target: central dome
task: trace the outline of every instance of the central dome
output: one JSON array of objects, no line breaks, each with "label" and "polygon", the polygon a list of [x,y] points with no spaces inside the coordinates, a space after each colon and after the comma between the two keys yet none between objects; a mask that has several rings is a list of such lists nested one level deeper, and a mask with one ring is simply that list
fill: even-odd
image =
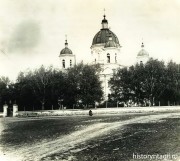
[{"label": "central dome", "polygon": [[102,29],[94,36],[93,40],[92,45],[99,44],[107,43],[109,40],[109,35],[113,36],[112,37],[112,42],[113,40],[116,44],[120,45],[119,42],[119,41],[117,37],[112,31],[107,28],[103,29]]},{"label": "central dome", "polygon": [[101,44],[106,44],[109,40],[109,36],[110,34],[112,38],[110,39],[118,46],[120,46],[119,41],[117,37],[108,27],[108,22],[105,15],[104,16],[104,20],[103,18],[101,25],[102,23],[102,29],[94,36],[93,40],[92,45]]}]

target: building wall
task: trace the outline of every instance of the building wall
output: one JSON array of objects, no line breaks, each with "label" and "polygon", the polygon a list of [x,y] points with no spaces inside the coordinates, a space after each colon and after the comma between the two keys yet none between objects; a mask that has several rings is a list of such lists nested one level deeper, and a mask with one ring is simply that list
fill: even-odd
[{"label": "building wall", "polygon": [[[91,55],[92,59],[91,60],[92,64],[100,64],[102,69],[100,73],[99,73],[102,84],[104,95],[104,100],[107,100],[108,98],[108,94],[110,94],[111,93],[109,83],[108,83],[112,77],[114,72],[120,67],[120,47],[114,47],[104,48],[104,45],[106,44],[96,44],[91,47]],[[110,56],[110,62],[108,62],[107,54],[111,55]],[[116,60],[115,58],[116,56]]]},{"label": "building wall", "polygon": [[[67,54],[63,54],[59,56],[60,60],[60,69],[65,69],[72,67],[76,64],[76,62],[75,55]],[[64,68],[63,63],[63,59],[65,62],[65,68]],[[70,62],[71,60],[71,64],[70,66]]]},{"label": "building wall", "polygon": [[146,56],[137,56],[136,58],[136,62],[139,63],[145,63],[149,60],[149,56],[145,55]]}]

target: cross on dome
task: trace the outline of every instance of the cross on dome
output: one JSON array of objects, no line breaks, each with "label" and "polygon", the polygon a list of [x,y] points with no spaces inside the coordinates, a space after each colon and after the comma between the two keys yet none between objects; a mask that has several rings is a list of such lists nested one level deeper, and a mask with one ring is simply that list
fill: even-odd
[{"label": "cross on dome", "polygon": [[141,47],[144,48],[144,44],[143,41]]},{"label": "cross on dome", "polygon": [[104,16],[103,14],[104,20],[103,18],[101,25],[102,23],[102,29],[104,29],[108,28],[108,21],[106,20],[105,9],[104,10]]},{"label": "cross on dome", "polygon": [[61,50],[60,55],[65,54],[73,54],[71,50],[68,48],[67,35],[65,35],[65,48]]},{"label": "cross on dome", "polygon": [[104,9],[104,20],[106,16],[105,13],[105,7]]},{"label": "cross on dome", "polygon": [[67,36],[66,34],[65,37],[66,38],[65,41],[65,47],[68,47]]}]

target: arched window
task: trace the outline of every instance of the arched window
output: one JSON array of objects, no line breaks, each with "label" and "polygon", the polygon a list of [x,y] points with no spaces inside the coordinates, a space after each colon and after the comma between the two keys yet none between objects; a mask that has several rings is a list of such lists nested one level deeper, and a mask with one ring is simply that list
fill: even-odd
[{"label": "arched window", "polygon": [[62,63],[63,68],[65,68],[65,60],[63,58]]},{"label": "arched window", "polygon": [[107,63],[110,63],[110,54],[108,52],[107,57]]},{"label": "arched window", "polygon": [[70,68],[72,65],[72,60],[70,60]]},{"label": "arched window", "polygon": [[115,63],[117,63],[117,54],[115,52]]}]

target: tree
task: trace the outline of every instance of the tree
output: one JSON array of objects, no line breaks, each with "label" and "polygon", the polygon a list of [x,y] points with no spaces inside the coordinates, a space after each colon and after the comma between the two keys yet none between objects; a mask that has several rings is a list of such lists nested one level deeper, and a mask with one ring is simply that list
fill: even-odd
[{"label": "tree", "polygon": [[81,97],[82,103],[86,105],[87,108],[88,104],[94,104],[96,102],[100,102],[103,95],[103,93],[101,87],[101,83],[98,76],[96,71],[96,67],[92,66],[84,65],[84,68],[83,66],[82,71],[80,79],[80,83]]},{"label": "tree", "polygon": [[32,87],[31,83],[32,84],[31,80],[32,72],[30,71],[26,71],[28,72],[20,72],[17,78],[17,81],[15,85],[16,93],[16,94],[18,97],[16,99],[20,110],[25,110],[23,109],[29,110],[33,110],[36,105],[38,105],[36,97],[33,91]]},{"label": "tree", "polygon": [[164,93],[162,97],[164,99],[174,103],[177,102],[177,104],[179,104],[180,96],[180,70],[179,72],[180,68],[180,65],[177,64],[171,60],[170,63],[169,61],[166,68],[167,72],[167,85]]},{"label": "tree", "polygon": [[74,67],[67,70],[67,83],[68,87],[66,91],[68,97],[71,102],[72,103],[77,105],[80,103],[87,107],[91,104],[91,105],[95,103],[96,102],[100,102],[102,98],[103,94],[102,90],[101,85],[97,71],[97,67],[95,66],[85,65],[81,63],[82,64],[77,65]]},{"label": "tree", "polygon": [[40,68],[33,71],[29,71],[24,73],[22,71],[19,75],[17,81],[17,87],[20,97],[21,97],[19,101],[21,103],[25,106],[34,106],[34,104],[39,104],[36,102],[40,102],[41,106],[41,109],[44,110],[45,108],[45,104],[48,106],[54,105],[57,106],[59,97],[62,97],[63,93],[63,89],[65,88],[64,81],[64,77],[63,73],[55,69],[51,66],[47,68],[43,66],[40,67]]},{"label": "tree", "polygon": [[[0,80],[0,106],[3,107],[1,106],[9,100],[9,94],[8,89],[10,82],[9,78],[5,77],[1,77]],[[2,112],[2,107],[1,110]]]},{"label": "tree", "polygon": [[[117,73],[114,73],[112,78],[110,79],[109,83],[111,88],[111,92],[112,92],[110,96],[111,98],[112,99],[117,102],[118,100],[118,102],[122,102],[122,101],[126,102],[132,98],[130,97],[134,94],[131,88],[131,80],[132,80],[131,78],[132,76],[129,71],[128,68],[119,68],[117,71]],[[132,65],[132,71],[134,67]]]},{"label": "tree", "polygon": [[129,69],[125,68],[119,69],[114,75],[110,82],[112,92],[111,96],[118,100],[128,102],[126,101],[131,100],[136,103],[139,104],[147,103],[147,100],[153,105],[155,101],[158,101],[166,88],[167,84],[167,72],[165,67],[164,62],[156,60],[155,60],[151,58],[146,64],[137,64],[134,66],[129,67]]},{"label": "tree", "polygon": [[52,67],[47,68],[47,69],[43,66],[39,67],[41,68],[35,70],[34,73],[31,78],[31,86],[33,90],[34,93],[38,99],[41,103],[42,107],[42,110],[44,110],[45,102],[46,104],[47,89],[50,82],[50,77],[52,73]]},{"label": "tree", "polygon": [[49,98],[51,98],[47,100],[49,100],[49,104],[50,102],[54,107],[58,106],[59,102],[57,101],[60,101],[60,104],[64,101],[66,93],[66,79],[65,81],[66,74],[61,71],[57,70],[53,70],[51,75],[49,84],[48,88]]},{"label": "tree", "polygon": [[159,100],[162,94],[166,88],[167,84],[167,74],[164,62],[156,60],[155,60],[151,58],[145,65],[144,70],[145,68],[144,75],[144,80],[142,86],[144,87],[142,87],[146,94],[146,98],[149,99],[152,105],[154,104],[154,102]]}]

